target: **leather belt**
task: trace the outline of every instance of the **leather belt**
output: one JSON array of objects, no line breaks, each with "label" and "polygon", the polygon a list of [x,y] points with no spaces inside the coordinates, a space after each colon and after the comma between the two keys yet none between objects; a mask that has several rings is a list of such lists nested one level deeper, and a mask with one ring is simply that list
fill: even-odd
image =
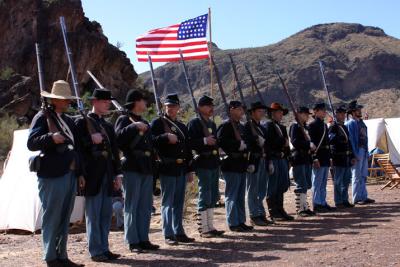
[{"label": "leather belt", "polygon": [[174,159],[176,158],[162,158],[161,161],[162,163],[167,164],[171,164],[176,163],[174,164],[179,164],[179,165],[184,163],[185,161],[185,159],[178,158]]},{"label": "leather belt", "polygon": [[144,150],[133,150],[132,153],[135,157],[150,157],[152,155],[151,151],[146,150],[142,151]]},{"label": "leather belt", "polygon": [[283,152],[271,152],[271,156],[272,158],[276,158],[281,159],[285,157],[285,153]]},{"label": "leather belt", "polygon": [[198,154],[201,156],[209,157],[212,156],[216,156],[218,155],[218,151],[216,150],[211,150],[213,151],[202,152]]},{"label": "leather belt", "polygon": [[233,158],[237,158],[235,159],[240,158],[247,158],[248,153],[247,155],[247,153],[234,152],[227,155]]}]

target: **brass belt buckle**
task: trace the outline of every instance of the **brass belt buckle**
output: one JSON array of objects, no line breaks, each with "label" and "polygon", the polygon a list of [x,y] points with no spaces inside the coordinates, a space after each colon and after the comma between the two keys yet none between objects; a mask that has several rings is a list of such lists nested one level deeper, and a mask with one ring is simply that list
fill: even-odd
[{"label": "brass belt buckle", "polygon": [[243,157],[246,158],[247,157],[247,153],[243,153]]},{"label": "brass belt buckle", "polygon": [[67,149],[71,151],[75,148],[74,147],[72,144],[68,144],[67,148],[69,148]]},{"label": "brass belt buckle", "polygon": [[106,158],[108,157],[108,152],[104,150],[104,151],[101,152],[102,156]]},{"label": "brass belt buckle", "polygon": [[213,150],[212,153],[214,156],[218,154],[217,150]]},{"label": "brass belt buckle", "polygon": [[183,159],[176,159],[176,163],[178,164],[182,164],[183,163]]},{"label": "brass belt buckle", "polygon": [[144,154],[145,156],[150,157],[151,156],[151,152],[149,151],[145,151]]}]

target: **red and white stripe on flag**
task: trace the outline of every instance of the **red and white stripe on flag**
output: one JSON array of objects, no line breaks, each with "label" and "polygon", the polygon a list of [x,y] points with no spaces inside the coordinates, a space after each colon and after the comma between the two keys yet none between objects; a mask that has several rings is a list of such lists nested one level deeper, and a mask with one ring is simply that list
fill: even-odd
[{"label": "red and white stripe on flag", "polygon": [[148,62],[148,53],[149,53],[153,62],[172,62],[180,60],[179,50],[181,50],[184,60],[192,60],[209,59],[209,53],[206,37],[195,38],[191,37],[183,40],[178,38],[178,31],[181,24],[176,24],[168,27],[161,28],[152,30],[143,35],[139,36],[136,40],[136,53],[139,62]]}]

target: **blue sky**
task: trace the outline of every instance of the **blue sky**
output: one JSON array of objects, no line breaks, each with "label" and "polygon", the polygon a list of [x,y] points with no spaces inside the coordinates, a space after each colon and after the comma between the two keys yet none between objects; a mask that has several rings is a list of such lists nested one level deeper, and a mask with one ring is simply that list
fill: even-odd
[{"label": "blue sky", "polygon": [[360,23],[364,25],[381,27],[388,35],[400,38],[400,22],[399,18],[400,6],[400,1],[392,0],[283,0],[276,1],[268,0],[248,0],[244,1],[232,0],[147,0],[82,0],[85,14],[91,20],[95,20],[101,23],[105,34],[114,46],[118,41],[123,44],[121,50],[126,52],[137,72],[140,73],[148,70],[148,63],[137,62],[135,51],[135,37],[151,29],[168,26],[207,13],[209,6],[212,11],[212,39],[221,49],[253,47],[262,46],[277,42],[303,29],[316,24],[334,22],[343,22]]}]

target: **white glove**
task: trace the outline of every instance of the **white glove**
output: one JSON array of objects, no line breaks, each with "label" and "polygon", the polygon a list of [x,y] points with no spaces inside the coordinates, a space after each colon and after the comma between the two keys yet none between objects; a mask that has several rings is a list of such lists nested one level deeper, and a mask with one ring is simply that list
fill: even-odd
[{"label": "white glove", "polygon": [[273,161],[270,161],[268,167],[268,174],[270,175],[274,174],[274,170],[275,172],[274,167],[274,166],[272,162]]},{"label": "white glove", "polygon": [[242,140],[241,139],[240,148],[239,146],[239,151],[244,151],[247,147],[244,141]]},{"label": "white glove", "polygon": [[310,142],[310,147],[311,151],[315,151],[316,149],[316,147],[314,143],[312,142]]},{"label": "white glove", "polygon": [[247,171],[249,173],[254,173],[255,171],[255,166],[256,165],[252,164],[248,166]]},{"label": "white glove", "polygon": [[265,139],[263,137],[259,136],[258,135],[257,142],[260,147],[263,147],[265,142]]}]

